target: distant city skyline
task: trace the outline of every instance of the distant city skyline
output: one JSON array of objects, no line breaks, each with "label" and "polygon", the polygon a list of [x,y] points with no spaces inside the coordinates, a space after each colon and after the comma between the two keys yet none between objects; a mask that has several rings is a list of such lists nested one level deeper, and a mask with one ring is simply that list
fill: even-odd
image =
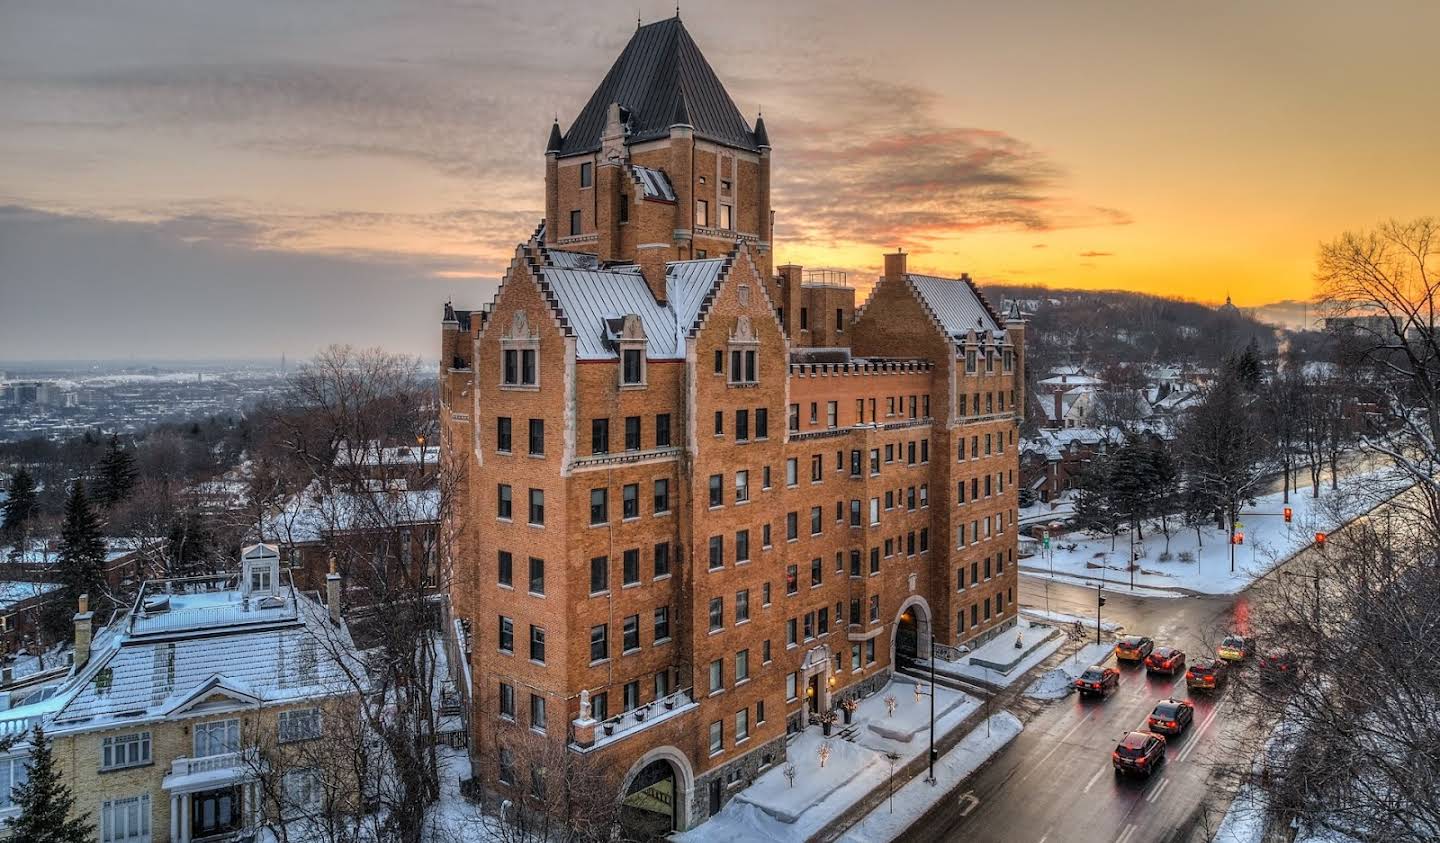
[{"label": "distant city skyline", "polygon": [[[335,341],[431,356],[443,301],[485,302],[514,250],[543,214],[538,181],[551,118],[567,128],[590,88],[634,30],[634,4],[360,2],[203,5],[168,2],[44,4],[0,1],[0,359],[305,357]],[[1342,231],[1434,211],[1440,172],[1427,148],[1440,126],[1436,110],[1416,107],[1403,82],[1428,77],[1428,37],[1440,23],[1440,6],[1400,2],[1335,7],[1293,2],[1173,10],[1057,1],[1005,8],[940,3],[726,3],[680,10],[749,121],[763,108],[775,152],[776,261],[842,269],[867,286],[884,251],[903,245],[915,268],[996,283],[1135,290],[1215,303],[1227,296],[1264,318],[1293,327],[1310,291],[1316,245]],[[640,5],[645,21],[673,14],[672,3]]]}]

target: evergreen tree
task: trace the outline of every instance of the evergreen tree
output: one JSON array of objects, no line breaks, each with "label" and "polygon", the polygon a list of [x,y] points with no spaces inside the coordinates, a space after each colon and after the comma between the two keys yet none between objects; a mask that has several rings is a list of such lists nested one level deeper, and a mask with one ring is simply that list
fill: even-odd
[{"label": "evergreen tree", "polygon": [[1258,341],[1253,336],[1242,352],[1230,362],[1230,366],[1241,386],[1248,392],[1254,393],[1260,385],[1263,374],[1263,363],[1261,359]]},{"label": "evergreen tree", "polygon": [[1086,466],[1077,479],[1073,518],[1075,523],[1080,529],[1101,532],[1114,536],[1117,531],[1117,520],[1111,507],[1112,501],[1109,491],[1110,466],[1108,457],[1098,456]]},{"label": "evergreen tree", "polygon": [[13,788],[13,799],[20,812],[18,816],[7,819],[5,823],[13,839],[33,843],[88,843],[95,838],[95,825],[89,821],[89,813],[72,818],[70,814],[74,806],[74,798],[69,788],[63,783],[55,766],[50,744],[42,728],[37,726],[34,733],[33,745],[27,765],[28,778]]},{"label": "evergreen tree", "polygon": [[3,506],[3,522],[0,522],[0,530],[8,537],[19,537],[30,519],[37,511],[37,499],[34,481],[30,474],[22,466],[12,479],[9,495]]},{"label": "evergreen tree", "polygon": [[82,480],[76,480],[65,505],[65,516],[60,539],[58,574],[65,591],[64,599],[60,604],[64,612],[73,612],[80,594],[90,594],[92,608],[98,605],[103,589],[106,548],[101,533],[99,521],[87,498]]},{"label": "evergreen tree", "polygon": [[105,453],[100,461],[99,468],[100,475],[96,496],[98,503],[107,510],[112,508],[128,499],[135,485],[137,473],[133,454],[121,445],[117,436],[112,435]]},{"label": "evergreen tree", "polygon": [[1137,436],[1131,435],[1111,454],[1109,480],[1106,491],[1109,501],[1109,507],[1119,522],[1126,524],[1135,529],[1139,539],[1143,540],[1143,520],[1151,514],[1154,503],[1154,492],[1153,459],[1147,442]]}]

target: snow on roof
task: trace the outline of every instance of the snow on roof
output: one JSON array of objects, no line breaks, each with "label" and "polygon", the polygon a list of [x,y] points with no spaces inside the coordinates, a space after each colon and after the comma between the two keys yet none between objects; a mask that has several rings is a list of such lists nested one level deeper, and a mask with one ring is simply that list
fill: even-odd
[{"label": "snow on roof", "polygon": [[640,317],[646,336],[646,354],[651,359],[681,359],[684,355],[684,338],[695,325],[708,295],[724,270],[726,262],[720,258],[667,263],[666,304],[659,303],[636,266],[625,266],[608,269],[572,269],[559,266],[542,267],[541,275],[577,338],[576,355],[579,360],[607,360],[617,358],[617,350],[607,340],[607,320],[616,320],[632,314]]},{"label": "snow on roof", "polygon": [[0,611],[11,609],[20,603],[62,588],[59,584],[42,582],[7,581],[0,583]]},{"label": "snow on roof", "polygon": [[1041,379],[1038,383],[1042,385],[1091,386],[1100,385],[1104,383],[1102,379],[1087,375],[1061,374]]},{"label": "snow on roof", "polygon": [[260,530],[262,540],[287,544],[318,541],[329,533],[357,530],[392,528],[404,524],[422,524],[439,520],[440,493],[438,489],[375,491],[364,492],[334,491],[325,494],[317,480],[299,494],[291,496],[278,512],[265,517]]},{"label": "snow on roof", "polygon": [[913,288],[940,323],[946,334],[953,339],[963,337],[971,330],[999,333],[1001,329],[995,318],[973,287],[966,280],[948,279],[932,276],[908,274],[908,278]]},{"label": "snow on roof", "polygon": [[575,269],[594,269],[599,267],[599,261],[597,256],[589,253],[568,251],[552,248],[547,248],[546,253],[552,265],[557,267]]}]

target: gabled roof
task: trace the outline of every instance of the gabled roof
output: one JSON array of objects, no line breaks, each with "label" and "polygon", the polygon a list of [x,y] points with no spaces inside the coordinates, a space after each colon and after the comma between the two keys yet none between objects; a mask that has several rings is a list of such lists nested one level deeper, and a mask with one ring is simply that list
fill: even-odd
[{"label": "gabled roof", "polygon": [[935,317],[948,337],[953,341],[963,339],[969,331],[999,333],[1002,329],[995,314],[967,279],[950,279],[909,273],[907,277],[912,287]]},{"label": "gabled roof", "polygon": [[754,134],[678,17],[639,27],[563,138],[558,154],[566,156],[599,150],[610,104],[617,103],[628,112],[629,133],[627,141],[631,143],[668,136],[669,128],[678,121],[692,125],[697,136],[731,146],[754,151],[758,149]]}]

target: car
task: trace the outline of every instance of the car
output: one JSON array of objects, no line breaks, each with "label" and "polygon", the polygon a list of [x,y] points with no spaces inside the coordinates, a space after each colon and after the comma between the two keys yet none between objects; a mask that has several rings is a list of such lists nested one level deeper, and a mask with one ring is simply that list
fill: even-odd
[{"label": "car", "polygon": [[1141,662],[1150,655],[1154,648],[1154,642],[1151,638],[1135,635],[1123,637],[1117,641],[1115,648],[1116,658],[1130,661]]},{"label": "car", "polygon": [[1189,701],[1171,698],[1158,703],[1148,718],[1148,727],[1150,731],[1167,735],[1179,735],[1194,721],[1194,706]]},{"label": "car", "polygon": [[1288,651],[1279,650],[1268,653],[1261,657],[1259,664],[1262,680],[1273,683],[1285,681],[1294,676],[1298,666],[1294,654]]},{"label": "car", "polygon": [[1217,649],[1217,654],[1221,659],[1234,662],[1242,661],[1249,656],[1251,648],[1250,641],[1243,636],[1236,634],[1226,635]]},{"label": "car", "polygon": [[1184,670],[1186,656],[1184,652],[1172,647],[1161,647],[1153,650],[1145,659],[1145,667],[1149,673],[1162,673],[1172,676]]},{"label": "car", "polygon": [[1073,683],[1082,696],[1094,694],[1103,696],[1110,691],[1118,688],[1119,671],[1114,668],[1098,665],[1090,667],[1079,677]]},{"label": "car", "polygon": [[1216,690],[1223,686],[1228,678],[1228,663],[1221,659],[1206,659],[1202,658],[1191,664],[1186,672],[1187,687],[1192,690]]},{"label": "car", "polygon": [[1112,761],[1116,774],[1136,773],[1148,777],[1160,766],[1164,764],[1166,756],[1166,739],[1161,735],[1145,731],[1133,731],[1124,735],[1112,754]]}]

